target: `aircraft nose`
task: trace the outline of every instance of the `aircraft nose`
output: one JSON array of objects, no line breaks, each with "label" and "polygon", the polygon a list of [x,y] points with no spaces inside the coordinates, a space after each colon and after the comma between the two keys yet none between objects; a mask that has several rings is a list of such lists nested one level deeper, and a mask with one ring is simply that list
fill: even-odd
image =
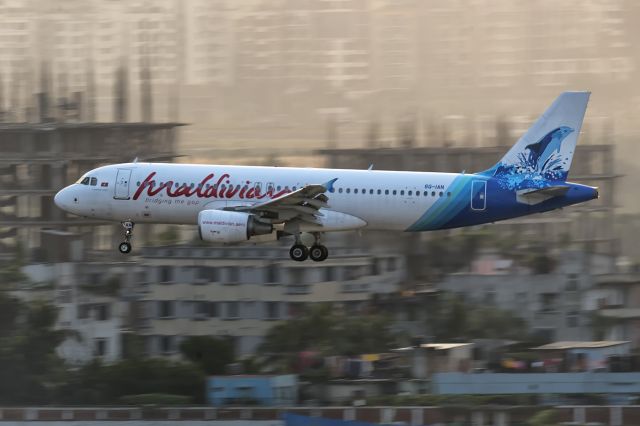
[{"label": "aircraft nose", "polygon": [[55,194],[54,198],[54,202],[60,209],[65,210],[69,210],[69,206],[72,205],[71,199],[72,197],[70,193],[69,188],[64,188]]}]

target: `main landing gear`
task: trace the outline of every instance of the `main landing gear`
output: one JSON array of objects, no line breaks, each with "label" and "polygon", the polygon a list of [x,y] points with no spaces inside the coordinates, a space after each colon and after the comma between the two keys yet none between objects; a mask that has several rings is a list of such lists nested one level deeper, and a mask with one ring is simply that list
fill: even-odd
[{"label": "main landing gear", "polygon": [[121,223],[125,231],[124,241],[120,243],[118,247],[119,251],[123,254],[127,254],[131,252],[132,248],[130,241],[132,237],[133,233],[134,223],[131,221],[126,221]]},{"label": "main landing gear", "polygon": [[320,238],[319,234],[314,234],[316,241],[309,249],[301,242],[300,235],[296,236],[296,243],[290,248],[290,256],[293,260],[302,262],[309,258],[314,261],[319,262],[327,259],[329,253],[327,247],[321,244],[320,243]]}]

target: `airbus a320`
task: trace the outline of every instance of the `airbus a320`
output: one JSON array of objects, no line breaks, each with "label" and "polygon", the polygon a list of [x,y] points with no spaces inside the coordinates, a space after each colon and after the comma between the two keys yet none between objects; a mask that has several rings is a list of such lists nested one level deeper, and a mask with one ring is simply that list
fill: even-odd
[{"label": "airbus a320", "polygon": [[[174,164],[137,162],[109,165],[89,171],[76,182],[59,191],[53,200],[62,209],[78,216],[121,222],[124,229],[123,239],[118,248],[123,255],[131,252],[134,223],[184,224],[197,226],[201,240],[217,243],[242,243],[258,236],[276,233],[294,238],[289,256],[296,261],[327,259],[329,251],[323,243],[324,233],[364,229],[418,232],[472,226],[548,211],[598,198],[598,188],[566,181],[590,94],[586,92],[566,92],[561,94],[494,167],[477,173],[444,173],[337,169]],[[310,233],[315,241],[309,247],[303,243],[302,233]]]}]

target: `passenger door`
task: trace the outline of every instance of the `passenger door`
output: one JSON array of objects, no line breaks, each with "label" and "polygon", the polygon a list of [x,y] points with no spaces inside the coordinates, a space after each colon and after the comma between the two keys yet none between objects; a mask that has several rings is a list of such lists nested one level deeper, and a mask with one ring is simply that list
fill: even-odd
[{"label": "passenger door", "polygon": [[118,169],[117,174],[115,186],[115,190],[114,199],[125,200],[130,199],[130,181],[132,170],[130,169]]}]

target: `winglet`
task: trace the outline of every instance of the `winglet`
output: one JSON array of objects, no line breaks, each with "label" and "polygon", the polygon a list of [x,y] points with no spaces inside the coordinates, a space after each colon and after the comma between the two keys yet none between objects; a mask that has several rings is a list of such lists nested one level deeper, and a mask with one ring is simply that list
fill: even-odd
[{"label": "winglet", "polygon": [[338,179],[339,178],[333,178],[335,179],[330,180],[322,185],[322,186],[326,188],[327,191],[332,192],[333,192],[334,188],[333,186],[334,184]]},{"label": "winglet", "polygon": [[374,163],[370,164],[367,170],[369,171],[373,170],[374,164],[372,164]]}]

